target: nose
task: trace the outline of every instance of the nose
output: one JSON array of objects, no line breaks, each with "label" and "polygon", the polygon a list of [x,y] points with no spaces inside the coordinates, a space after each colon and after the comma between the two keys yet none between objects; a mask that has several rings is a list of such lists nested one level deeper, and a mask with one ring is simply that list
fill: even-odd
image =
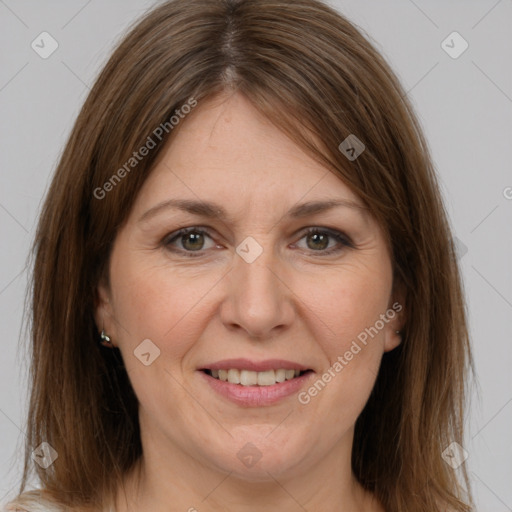
[{"label": "nose", "polygon": [[249,263],[235,253],[233,267],[228,275],[226,295],[221,305],[220,314],[222,322],[228,329],[242,331],[252,339],[267,339],[291,326],[295,316],[295,311],[289,273],[281,262],[273,255],[269,249],[264,249],[262,254],[254,261]]}]

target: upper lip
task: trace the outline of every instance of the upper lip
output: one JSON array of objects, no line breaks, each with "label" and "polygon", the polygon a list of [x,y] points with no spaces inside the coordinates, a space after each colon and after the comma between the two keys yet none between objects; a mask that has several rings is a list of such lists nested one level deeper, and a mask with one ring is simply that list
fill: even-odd
[{"label": "upper lip", "polygon": [[243,358],[239,358],[235,359],[227,359],[207,364],[200,368],[206,370],[226,370],[233,369],[246,370],[260,372],[271,370],[286,369],[291,369],[303,371],[309,370],[310,368],[299,363],[287,360],[279,359],[269,359],[261,361],[254,361]]}]

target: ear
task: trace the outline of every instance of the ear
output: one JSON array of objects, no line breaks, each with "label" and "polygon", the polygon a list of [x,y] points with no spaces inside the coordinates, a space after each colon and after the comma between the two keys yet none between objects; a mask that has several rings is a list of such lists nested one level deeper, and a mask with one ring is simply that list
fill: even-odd
[{"label": "ear", "polygon": [[104,278],[102,278],[96,288],[94,312],[95,323],[99,333],[100,333],[104,330],[106,335],[110,337],[112,346],[117,346],[115,342],[117,338],[110,291],[109,287]]},{"label": "ear", "polygon": [[386,330],[384,340],[384,351],[387,352],[393,350],[402,342],[404,325],[405,327],[406,311],[405,305],[406,303],[406,288],[402,281],[397,276],[394,281],[393,290],[388,306],[388,309],[386,313],[387,318],[389,319],[386,325]]}]

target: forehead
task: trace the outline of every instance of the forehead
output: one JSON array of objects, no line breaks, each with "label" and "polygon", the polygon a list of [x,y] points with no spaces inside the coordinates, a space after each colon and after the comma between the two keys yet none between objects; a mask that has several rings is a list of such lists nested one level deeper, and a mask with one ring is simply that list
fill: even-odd
[{"label": "forehead", "polygon": [[315,160],[267,119],[240,93],[226,98],[216,98],[199,104],[184,120],[158,159],[140,194],[142,203],[162,201],[171,193],[191,199],[203,199],[229,196],[233,203],[236,198],[244,195],[267,205],[272,197],[276,202],[323,199],[334,197],[350,201],[363,207],[362,202],[338,176]]}]

